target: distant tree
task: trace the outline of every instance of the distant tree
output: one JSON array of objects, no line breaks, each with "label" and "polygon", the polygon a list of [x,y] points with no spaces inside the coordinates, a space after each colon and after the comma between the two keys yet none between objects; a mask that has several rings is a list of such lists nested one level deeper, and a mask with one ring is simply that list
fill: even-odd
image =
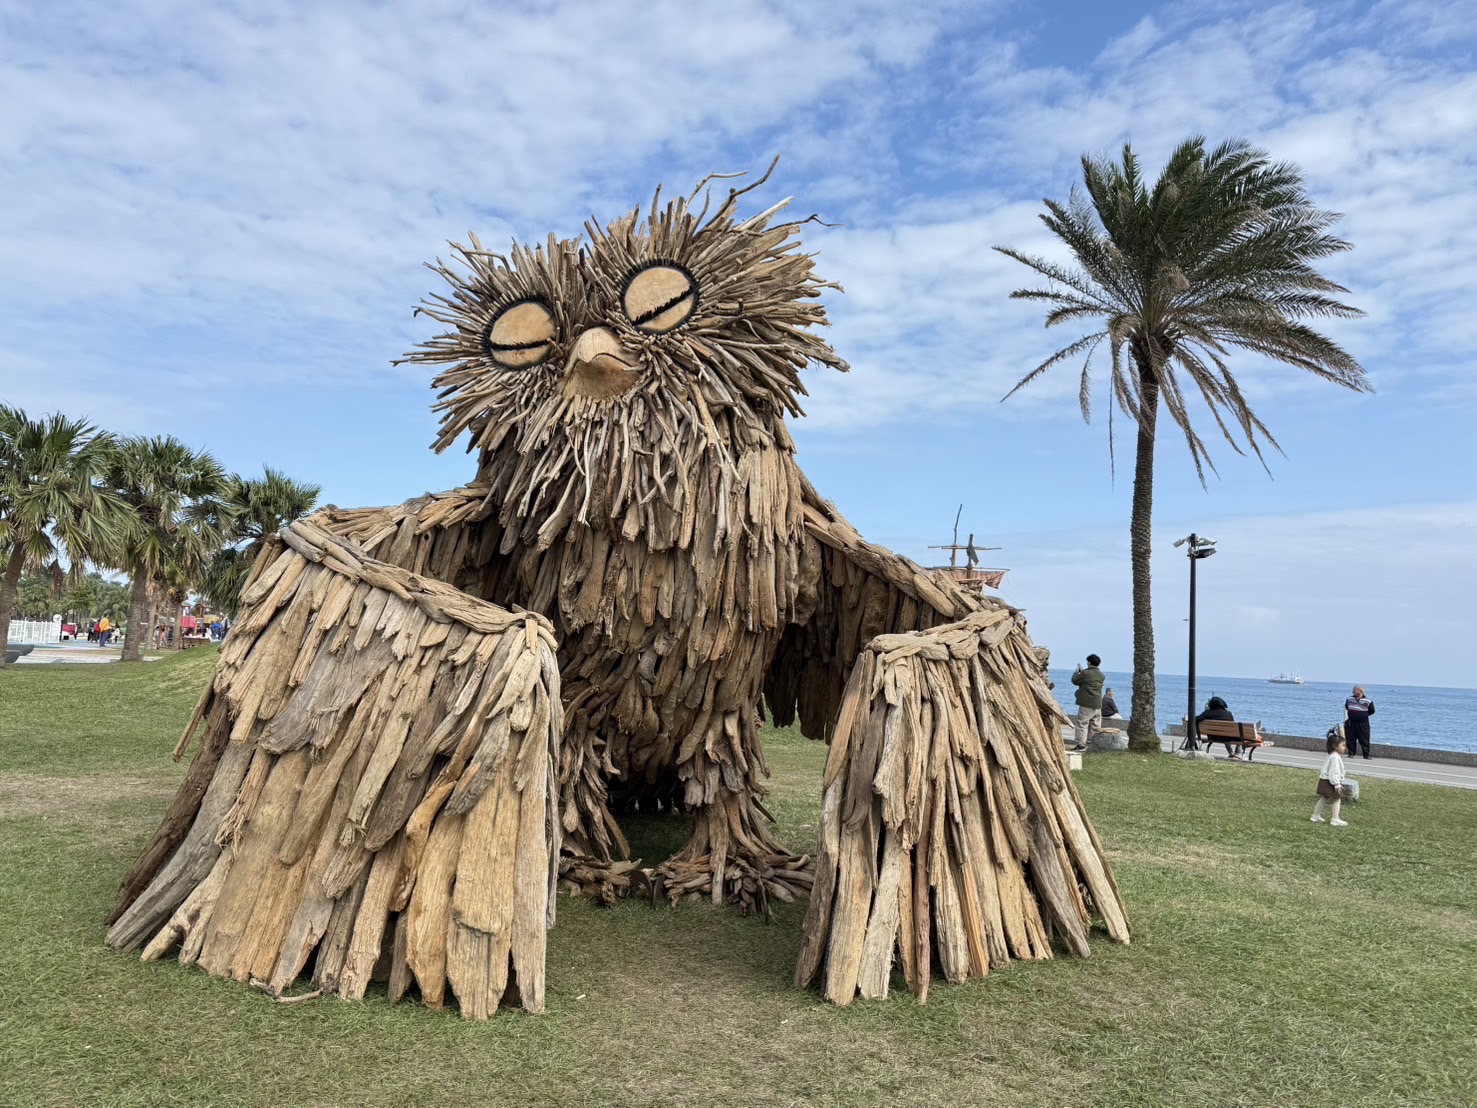
[{"label": "distant tree", "polygon": [[1066,206],[1048,199],[1042,221],[1070,252],[1075,265],[1064,265],[1007,247],[996,248],[1049,280],[1048,287],[1016,290],[1011,297],[1043,301],[1049,306],[1046,327],[1085,320],[1093,330],[1048,357],[1010,391],[1016,392],[1061,361],[1083,355],[1079,401],[1084,420],[1089,419],[1091,354],[1105,341],[1111,354],[1109,381],[1112,402],[1137,425],[1137,449],[1130,530],[1133,591],[1133,704],[1129,747],[1158,751],[1154,719],[1155,663],[1150,587],[1151,526],[1156,427],[1161,405],[1184,436],[1201,482],[1210,458],[1192,423],[1186,394],[1199,393],[1222,435],[1239,454],[1238,434],[1265,465],[1260,443],[1281,448],[1248,404],[1225,359],[1235,349],[1285,364],[1354,391],[1371,391],[1362,366],[1336,343],[1299,321],[1311,317],[1351,318],[1363,314],[1329,295],[1348,291],[1312,268],[1316,261],[1351,248],[1328,230],[1340,217],[1309,202],[1300,170],[1240,141],[1227,142],[1207,153],[1203,137],[1182,142],[1152,186],[1142,176],[1137,156],[1125,145],[1121,162],[1083,157],[1083,190],[1074,187]]},{"label": "distant tree", "polygon": [[122,659],[136,662],[149,635],[149,590],[152,584],[174,584],[180,579],[198,579],[210,557],[221,545],[222,498],[227,489],[227,477],[217,461],[207,452],[197,452],[169,436],[124,438],[113,452],[106,476],[109,485],[134,513],[116,564],[131,575],[131,592]]},{"label": "distant tree", "polygon": [[64,563],[75,577],[80,577],[88,561],[110,561],[129,523],[127,508],[102,481],[116,441],[90,424],[54,413],[34,420],[20,409],[0,404],[0,557],[4,567],[0,582],[0,644],[7,640],[21,575],[27,564],[54,571]]},{"label": "distant tree", "polygon": [[57,602],[57,592],[52,578],[48,573],[33,571],[23,572],[17,590],[14,615],[27,620],[43,620],[49,618]]},{"label": "distant tree", "polygon": [[57,602],[57,608],[70,621],[80,624],[106,616],[113,623],[121,625],[128,613],[130,590],[128,584],[111,580],[96,572],[91,572],[80,582],[70,583],[63,589]]},{"label": "distant tree", "polygon": [[297,482],[271,467],[265,467],[263,478],[232,477],[225,497],[222,523],[227,542],[211,560],[199,585],[201,594],[216,609],[233,617],[239,607],[241,592],[252,565],[268,537],[284,526],[311,513],[321,490],[319,485]]}]

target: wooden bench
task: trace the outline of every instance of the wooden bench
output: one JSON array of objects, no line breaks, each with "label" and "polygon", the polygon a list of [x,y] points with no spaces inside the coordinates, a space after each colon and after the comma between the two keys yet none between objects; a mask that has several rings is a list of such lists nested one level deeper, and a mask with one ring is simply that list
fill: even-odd
[{"label": "wooden bench", "polygon": [[1215,720],[1206,720],[1196,726],[1199,738],[1209,745],[1215,743],[1225,743],[1229,756],[1234,746],[1241,745],[1246,748],[1246,756],[1249,761],[1255,748],[1264,746],[1265,742],[1259,734],[1255,723],[1250,722]]}]

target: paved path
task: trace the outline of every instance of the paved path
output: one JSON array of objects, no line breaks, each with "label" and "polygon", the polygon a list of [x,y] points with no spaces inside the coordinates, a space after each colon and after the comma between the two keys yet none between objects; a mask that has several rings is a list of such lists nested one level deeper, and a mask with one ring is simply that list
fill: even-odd
[{"label": "paved path", "polygon": [[[37,646],[32,652],[19,658],[16,664],[91,664],[117,662],[121,656],[121,644],[112,644],[107,647],[100,647],[94,644],[76,643]],[[148,661],[157,660],[157,656],[145,654],[143,660]]]},{"label": "paved path", "polygon": [[[1477,790],[1477,767],[1378,757],[1368,760],[1345,756],[1346,774],[1354,778],[1380,778]],[[1325,753],[1273,746],[1259,749],[1250,762],[1235,763],[1254,771],[1261,765],[1276,766],[1316,772],[1321,768]],[[1160,735],[1161,749],[1167,753],[1178,749],[1183,737]],[[1227,761],[1224,745],[1215,744],[1210,755],[1219,761]],[[1072,741],[1072,728],[1063,727],[1063,741],[1068,746]]]},{"label": "paved path", "polygon": [[[1373,758],[1368,760],[1345,756],[1346,774],[1354,778],[1380,778],[1477,790],[1477,767],[1421,762],[1389,758]],[[1251,768],[1262,765],[1282,766],[1318,772],[1326,755],[1322,753],[1275,746],[1257,750],[1252,761],[1244,764]],[[1177,749],[1182,738],[1161,736],[1161,746],[1166,751]],[[1211,753],[1217,760],[1226,760],[1223,754]],[[1223,751],[1225,747],[1217,745],[1216,751]]]}]

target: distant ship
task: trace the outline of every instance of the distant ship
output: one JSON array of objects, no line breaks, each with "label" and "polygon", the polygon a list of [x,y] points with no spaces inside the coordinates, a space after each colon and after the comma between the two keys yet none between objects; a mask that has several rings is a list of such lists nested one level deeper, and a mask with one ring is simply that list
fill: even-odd
[{"label": "distant ship", "polygon": [[1269,683],[1278,684],[1303,685],[1304,681],[1303,677],[1297,673],[1289,674],[1280,674],[1275,677],[1269,678]]}]

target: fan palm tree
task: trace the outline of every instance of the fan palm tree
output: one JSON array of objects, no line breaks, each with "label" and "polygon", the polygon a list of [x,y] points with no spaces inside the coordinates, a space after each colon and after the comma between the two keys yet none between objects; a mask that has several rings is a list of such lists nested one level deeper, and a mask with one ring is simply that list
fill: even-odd
[{"label": "fan palm tree", "polygon": [[282,527],[310,513],[315,506],[321,489],[317,484],[299,483],[271,467],[266,467],[263,479],[232,476],[224,501],[223,525],[227,542],[212,559],[200,583],[200,591],[207,601],[219,611],[234,616],[239,606],[241,593],[252,566],[267,538]]},{"label": "fan palm tree", "polygon": [[79,578],[88,560],[107,560],[116,548],[128,522],[127,506],[101,481],[114,444],[112,437],[87,423],[55,413],[33,420],[20,409],[0,404],[0,556],[4,567],[0,582],[0,643],[6,641],[22,571],[28,564],[52,570],[67,562],[71,574]]},{"label": "fan palm tree", "polygon": [[227,476],[209,452],[197,452],[169,436],[124,438],[115,450],[106,475],[110,487],[131,507],[135,516],[116,564],[131,575],[131,593],[122,660],[137,661],[149,634],[149,591],[151,584],[197,577],[221,542],[222,497],[227,489]]},{"label": "fan palm tree", "polygon": [[1136,155],[1125,145],[1121,162],[1084,156],[1082,189],[1074,188],[1066,205],[1048,199],[1042,221],[1069,250],[1074,264],[1062,264],[1008,247],[995,248],[1048,279],[1048,287],[1016,290],[1011,297],[1047,303],[1046,327],[1085,321],[1090,331],[1045,359],[1012,388],[1010,396],[1062,361],[1082,355],[1079,404],[1089,420],[1091,356],[1103,342],[1109,347],[1111,403],[1137,424],[1137,447],[1130,528],[1133,598],[1133,706],[1130,748],[1158,750],[1154,721],[1155,665],[1150,588],[1151,527],[1156,429],[1161,406],[1184,438],[1202,484],[1211,458],[1191,419],[1188,396],[1198,394],[1222,435],[1239,454],[1241,439],[1265,466],[1262,445],[1281,448],[1251,408],[1227,362],[1234,350],[1303,370],[1353,391],[1371,391],[1362,366],[1335,342],[1300,321],[1320,317],[1351,318],[1363,313],[1333,297],[1348,290],[1316,272],[1315,262],[1351,248],[1329,230],[1340,217],[1310,203],[1299,169],[1241,141],[1226,142],[1207,153],[1202,136],[1180,144],[1153,185],[1144,179]]}]

